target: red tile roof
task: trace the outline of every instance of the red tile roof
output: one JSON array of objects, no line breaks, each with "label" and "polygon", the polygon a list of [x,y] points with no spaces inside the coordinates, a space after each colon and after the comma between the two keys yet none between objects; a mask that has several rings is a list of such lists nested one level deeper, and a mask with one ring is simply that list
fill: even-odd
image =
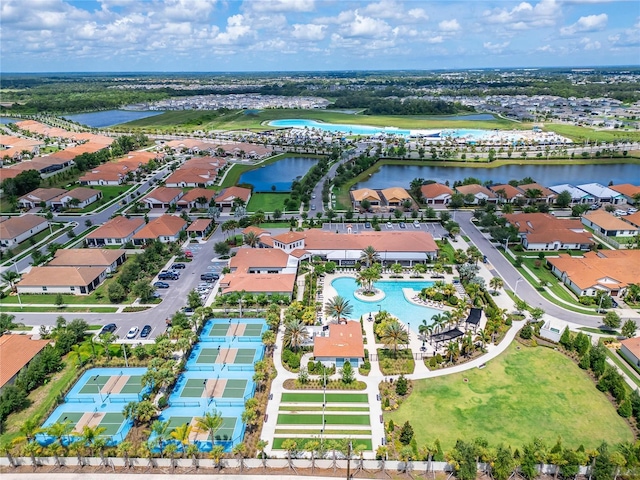
[{"label": "red tile roof", "polygon": [[453,190],[444,184],[436,183],[422,185],[420,189],[423,197],[423,198],[428,199],[435,198],[442,195],[453,195]]},{"label": "red tile roof", "polygon": [[0,337],[0,389],[10,380],[26,365],[32,360],[34,356],[42,350],[49,342],[49,340],[32,340],[31,336],[8,334]]},{"label": "red tile roof", "polygon": [[180,231],[186,227],[187,223],[185,220],[178,216],[170,215],[163,215],[153,220],[152,220],[133,236],[134,239],[157,239],[162,236],[172,237],[178,235]]},{"label": "red tile roof", "polygon": [[360,323],[356,321],[347,321],[346,323],[336,324],[330,324],[329,329],[329,335],[326,337],[315,336],[314,340],[314,357],[329,358],[364,358],[364,346],[362,332]]}]

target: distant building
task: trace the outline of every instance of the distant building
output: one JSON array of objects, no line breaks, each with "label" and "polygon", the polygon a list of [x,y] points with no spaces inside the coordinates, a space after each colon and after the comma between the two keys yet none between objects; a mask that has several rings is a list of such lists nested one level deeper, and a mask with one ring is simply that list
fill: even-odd
[{"label": "distant building", "polygon": [[124,250],[104,249],[61,249],[55,252],[54,258],[47,264],[49,267],[58,266],[89,267],[104,267],[107,273],[112,273],[121,265],[126,261],[126,254]]},{"label": "distant building", "polygon": [[0,219],[0,246],[4,248],[11,248],[20,243],[45,230],[49,224],[45,218],[36,215],[26,214],[25,215]]},{"label": "distant building", "polygon": [[626,339],[620,342],[621,343],[620,352],[625,358],[635,366],[640,368],[640,337],[633,337],[635,338]]},{"label": "distant building", "polygon": [[194,234],[198,237],[205,237],[213,229],[214,225],[213,221],[209,219],[196,219],[186,230],[188,234]]},{"label": "distant building", "polygon": [[22,208],[31,209],[42,206],[51,206],[53,200],[62,195],[67,193],[68,190],[56,188],[39,188],[19,198],[18,205]]},{"label": "distant building", "polygon": [[597,203],[602,203],[621,204],[626,203],[626,199],[624,195],[614,190],[599,183],[591,183],[587,184],[577,185],[578,188],[594,198]]},{"label": "distant building", "polygon": [[471,184],[469,185],[462,185],[455,188],[456,192],[463,195],[473,195],[474,199],[473,204],[477,204],[482,201],[497,203],[497,195],[486,187],[476,184]]},{"label": "distant building", "polygon": [[490,189],[502,202],[512,203],[518,198],[525,198],[524,192],[517,188],[509,184],[500,184],[491,186]]},{"label": "distant building", "polygon": [[360,208],[363,201],[367,201],[372,206],[378,206],[382,203],[379,194],[375,190],[369,189],[358,189],[356,190],[351,190],[350,194],[354,208]]},{"label": "distant building", "polygon": [[627,237],[636,235],[640,232],[638,228],[603,210],[596,210],[594,211],[589,211],[582,216],[582,223],[588,227],[592,228],[596,232],[606,237]]},{"label": "distant building", "polygon": [[558,195],[566,191],[571,195],[571,203],[582,204],[588,204],[595,203],[595,198],[591,195],[584,191],[572,185],[568,184],[561,184],[559,185],[552,186],[548,188]]},{"label": "distant building", "polygon": [[234,202],[237,198],[243,201],[244,205],[248,204],[249,200],[251,196],[251,190],[243,187],[232,186],[225,189],[217,196],[215,197],[215,201],[216,205],[220,208],[231,208],[234,206]]},{"label": "distant building", "polygon": [[51,200],[51,206],[58,209],[65,208],[77,208],[81,209],[99,200],[102,196],[102,192],[99,190],[80,187],[57,196]]},{"label": "distant building", "polygon": [[541,213],[519,213],[503,215],[508,223],[517,227],[523,246],[528,250],[540,251],[573,249],[580,250],[589,250],[594,243],[590,233],[586,231],[579,220],[557,218],[552,215]]},{"label": "distant building", "polygon": [[393,187],[381,190],[382,195],[385,201],[386,205],[391,206],[401,206],[405,200],[410,200],[411,202],[412,199],[410,195],[404,188],[396,187]]},{"label": "distant building", "polygon": [[158,187],[140,200],[142,203],[146,204],[148,208],[160,208],[158,209],[169,208],[177,203],[184,194],[181,188]]},{"label": "distant building", "polygon": [[627,203],[634,204],[634,205],[640,203],[640,201],[636,200],[637,196],[640,196],[640,186],[629,184],[621,184],[617,185],[613,185],[609,188],[621,194],[625,197]]}]

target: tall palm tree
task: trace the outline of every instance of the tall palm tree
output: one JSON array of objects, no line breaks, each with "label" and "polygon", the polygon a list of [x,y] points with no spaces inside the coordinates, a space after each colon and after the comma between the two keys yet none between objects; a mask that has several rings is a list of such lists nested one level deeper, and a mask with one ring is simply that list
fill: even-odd
[{"label": "tall palm tree", "polygon": [[1,276],[3,280],[9,284],[12,291],[15,291],[15,285],[16,281],[20,279],[20,275],[19,273],[12,270],[7,270]]},{"label": "tall palm tree", "polygon": [[303,346],[304,342],[309,338],[309,333],[305,324],[301,319],[293,319],[285,323],[285,330],[283,340],[283,345],[296,351]]},{"label": "tall palm tree", "polygon": [[129,460],[129,455],[131,454],[133,447],[132,443],[128,441],[124,441],[119,443],[116,449],[117,454],[123,458],[125,468],[129,468],[132,466]]},{"label": "tall palm tree", "polygon": [[351,315],[353,311],[353,307],[348,300],[343,297],[338,295],[329,300],[325,309],[325,314],[331,318],[335,318],[339,324],[342,317],[346,317]]},{"label": "tall palm tree", "polygon": [[169,428],[170,422],[167,420],[164,421],[160,420],[155,420],[151,426],[151,433],[156,435],[155,440],[158,444],[160,450],[161,456],[163,456],[164,450],[164,441],[167,435]]},{"label": "tall palm tree", "polygon": [[169,436],[173,439],[179,442],[181,447],[181,451],[184,452],[186,446],[189,442],[189,438],[192,428],[192,426],[186,423],[176,427],[170,432]]},{"label": "tall palm tree", "polygon": [[19,428],[19,432],[23,435],[25,440],[29,442],[33,440],[35,436],[39,429],[40,421],[40,416],[36,416],[31,418],[26,419]]},{"label": "tall palm tree", "polygon": [[214,461],[215,466],[219,469],[223,468],[222,467],[222,459],[224,456],[224,446],[220,445],[215,445],[210,452],[210,456]]},{"label": "tall palm tree", "polygon": [[89,449],[90,456],[93,456],[93,450],[95,441],[106,431],[106,427],[95,426],[97,427],[92,427],[85,425],[82,432],[82,439],[85,443]]},{"label": "tall palm tree", "polygon": [[476,341],[477,341],[481,342],[481,346],[483,350],[488,342],[491,341],[491,335],[486,330],[482,329],[480,329],[476,334],[475,342]]},{"label": "tall palm tree", "polygon": [[257,236],[255,232],[251,231],[244,235],[244,243],[252,248],[254,248],[258,245],[259,241],[259,237]]},{"label": "tall palm tree", "polygon": [[448,345],[447,346],[447,354],[449,357],[449,362],[452,363],[454,359],[458,357],[459,351],[459,344],[455,341],[450,341]]},{"label": "tall palm tree", "polygon": [[409,344],[409,336],[408,332],[399,322],[395,321],[396,322],[390,322],[386,324],[381,336],[381,340],[387,348],[392,348],[394,357],[396,356],[399,346]]},{"label": "tall palm tree", "polygon": [[58,444],[63,445],[62,441],[66,437],[72,432],[73,426],[70,420],[68,420],[61,422],[56,422],[50,425],[44,429],[45,433],[55,438],[55,440]]},{"label": "tall palm tree", "polygon": [[490,287],[496,292],[501,288],[504,286],[504,281],[499,277],[492,277],[489,282]]},{"label": "tall palm tree", "polygon": [[371,265],[379,260],[379,254],[373,246],[368,246],[362,250],[361,255],[359,259],[365,262],[367,267],[370,267]]},{"label": "tall palm tree", "polygon": [[196,429],[200,431],[204,431],[208,432],[209,438],[213,446],[214,440],[214,436],[217,431],[221,428],[223,421],[221,414],[214,409],[210,412],[206,412],[203,416],[195,419],[195,425]]}]

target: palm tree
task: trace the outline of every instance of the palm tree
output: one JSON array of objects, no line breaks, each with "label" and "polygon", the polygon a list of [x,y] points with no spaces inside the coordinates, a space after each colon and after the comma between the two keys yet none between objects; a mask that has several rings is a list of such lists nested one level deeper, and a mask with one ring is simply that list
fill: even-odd
[{"label": "palm tree", "polygon": [[470,331],[463,336],[461,350],[463,354],[464,355],[468,357],[473,351],[474,349],[474,344],[472,335]]},{"label": "palm tree", "polygon": [[164,450],[164,441],[167,435],[169,428],[170,423],[168,420],[164,421],[160,420],[155,420],[151,426],[151,433],[156,435],[155,442],[157,442],[160,452],[161,456],[163,456]]},{"label": "palm tree", "polygon": [[29,455],[32,461],[32,465],[34,468],[38,466],[37,457],[41,455],[43,449],[40,444],[36,441],[31,441],[26,444],[23,448],[23,454]]},{"label": "palm tree", "polygon": [[100,435],[106,431],[106,428],[97,426],[96,427],[92,427],[85,425],[82,432],[82,439],[85,443],[89,449],[90,456],[93,456],[93,450],[95,441],[99,438]]},{"label": "palm tree", "polygon": [[214,461],[215,466],[219,469],[223,468],[222,467],[222,459],[224,455],[224,446],[220,445],[215,445],[210,452],[210,456]]},{"label": "palm tree", "polygon": [[259,241],[259,237],[257,236],[255,232],[251,231],[244,235],[244,243],[252,248],[254,248],[258,245]]},{"label": "palm tree", "polygon": [[305,324],[301,319],[293,319],[286,323],[285,324],[285,330],[283,340],[284,347],[298,351],[309,337],[309,333]]},{"label": "palm tree", "polygon": [[490,287],[493,288],[494,292],[498,292],[496,291],[501,288],[505,285],[504,284],[503,280],[499,277],[492,277],[490,281],[489,282]]},{"label": "palm tree", "polygon": [[415,274],[415,276],[420,276],[424,274],[427,270],[427,268],[425,264],[421,263],[417,263],[413,265],[413,270]]},{"label": "palm tree", "polygon": [[316,455],[320,448],[320,442],[316,440],[309,440],[304,447],[305,450],[310,453],[311,459],[311,473],[313,474],[315,469],[316,459]]},{"label": "palm tree", "polygon": [[111,332],[107,332],[99,335],[98,342],[103,346],[108,360],[110,359],[111,355],[109,349],[110,345],[114,343],[117,338],[117,336]]},{"label": "palm tree", "polygon": [[445,318],[443,314],[439,313],[432,315],[431,319],[433,323],[434,328],[440,331],[445,322]]},{"label": "palm tree", "polygon": [[12,270],[8,270],[3,273],[1,277],[5,282],[9,283],[11,290],[15,292],[15,285],[16,281],[20,279],[20,275],[19,273]]},{"label": "palm tree", "polygon": [[44,429],[45,433],[55,438],[55,440],[58,444],[63,445],[62,441],[64,437],[68,437],[68,435],[73,431],[73,426],[70,420],[68,420],[61,422],[56,422],[50,425]]},{"label": "palm tree", "polygon": [[451,341],[447,346],[447,355],[449,355],[449,362],[452,363],[454,359],[458,356],[459,352],[459,346],[457,342],[453,341]]},{"label": "palm tree", "polygon": [[344,316],[349,316],[353,313],[353,308],[349,301],[343,297],[338,295],[329,300],[325,309],[325,314],[332,318],[336,318],[339,324],[341,319]]},{"label": "palm tree", "polygon": [[268,445],[268,441],[264,440],[259,440],[256,445],[257,450],[260,452],[260,458],[261,458],[263,462],[263,466],[266,470],[266,463],[267,457],[264,450]]},{"label": "palm tree", "polygon": [[197,445],[191,443],[191,444],[187,445],[185,453],[188,457],[192,458],[192,463],[193,467],[197,469],[199,465],[198,464],[198,456],[200,452],[199,448]]},{"label": "palm tree", "polygon": [[242,473],[244,466],[244,459],[246,455],[246,447],[244,443],[240,442],[233,447],[232,452],[234,456],[238,459],[238,466],[240,473]]},{"label": "palm tree", "polygon": [[39,429],[40,421],[40,416],[36,416],[31,418],[26,419],[19,428],[19,432],[23,435],[25,440],[28,442],[32,441]]},{"label": "palm tree", "polygon": [[170,432],[169,436],[180,443],[182,452],[186,451],[185,450],[185,446],[189,443],[189,438],[192,428],[188,423],[186,423],[176,427]]},{"label": "palm tree", "polygon": [[381,336],[381,340],[387,348],[392,348],[394,358],[397,354],[397,350],[400,345],[407,345],[409,342],[409,335],[407,330],[397,321],[393,322],[393,321],[386,324]]},{"label": "palm tree", "polygon": [[486,330],[482,329],[480,329],[476,334],[475,342],[476,341],[477,343],[477,341],[481,342],[481,347],[483,351],[485,347],[488,342],[491,341],[491,336]]},{"label": "palm tree", "polygon": [[379,260],[379,254],[373,246],[367,246],[361,253],[360,260],[365,262],[367,267],[369,267],[374,263]]},{"label": "palm tree", "polygon": [[117,454],[123,458],[125,468],[131,468],[131,464],[129,458],[129,456],[132,450],[133,446],[130,441],[124,441],[119,443],[116,449]]},{"label": "palm tree", "polygon": [[195,419],[195,423],[196,429],[200,431],[204,431],[208,432],[209,438],[213,446],[214,443],[214,436],[217,431],[221,428],[223,421],[221,415],[215,409],[210,412],[206,412],[203,417],[199,417]]}]

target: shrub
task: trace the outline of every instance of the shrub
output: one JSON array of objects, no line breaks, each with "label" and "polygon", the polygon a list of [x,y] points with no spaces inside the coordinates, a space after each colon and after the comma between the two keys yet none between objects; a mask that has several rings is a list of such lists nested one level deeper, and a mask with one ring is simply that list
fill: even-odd
[{"label": "shrub", "polygon": [[521,338],[526,339],[531,339],[532,337],[532,329],[530,325],[526,324],[521,330],[519,334]]},{"label": "shrub", "polygon": [[455,306],[458,305],[459,301],[459,299],[455,296],[451,296],[448,301],[448,302],[451,306]]},{"label": "shrub", "polygon": [[408,383],[404,375],[401,375],[398,379],[395,386],[396,393],[400,396],[403,396],[407,394],[408,388]]},{"label": "shrub", "polygon": [[166,396],[164,395],[162,395],[158,400],[158,406],[160,409],[164,409],[168,404],[168,400]]},{"label": "shrub", "polygon": [[[395,428],[395,425],[392,419],[390,419],[388,425],[388,430],[389,432],[393,432]],[[387,398],[387,402],[388,404],[388,400]]]},{"label": "shrub", "polygon": [[594,304],[594,300],[592,297],[586,296],[582,296],[579,298],[579,302],[584,305],[592,305]]},{"label": "shrub", "polygon": [[618,408],[617,411],[620,416],[624,418],[629,418],[632,414],[632,408],[631,403],[628,399],[624,399]]},{"label": "shrub", "polygon": [[438,364],[435,357],[431,357],[429,361],[429,367],[433,368],[437,367]]},{"label": "shrub", "polygon": [[399,436],[399,441],[404,445],[409,445],[414,436],[414,431],[408,421],[406,421],[402,427]]}]

